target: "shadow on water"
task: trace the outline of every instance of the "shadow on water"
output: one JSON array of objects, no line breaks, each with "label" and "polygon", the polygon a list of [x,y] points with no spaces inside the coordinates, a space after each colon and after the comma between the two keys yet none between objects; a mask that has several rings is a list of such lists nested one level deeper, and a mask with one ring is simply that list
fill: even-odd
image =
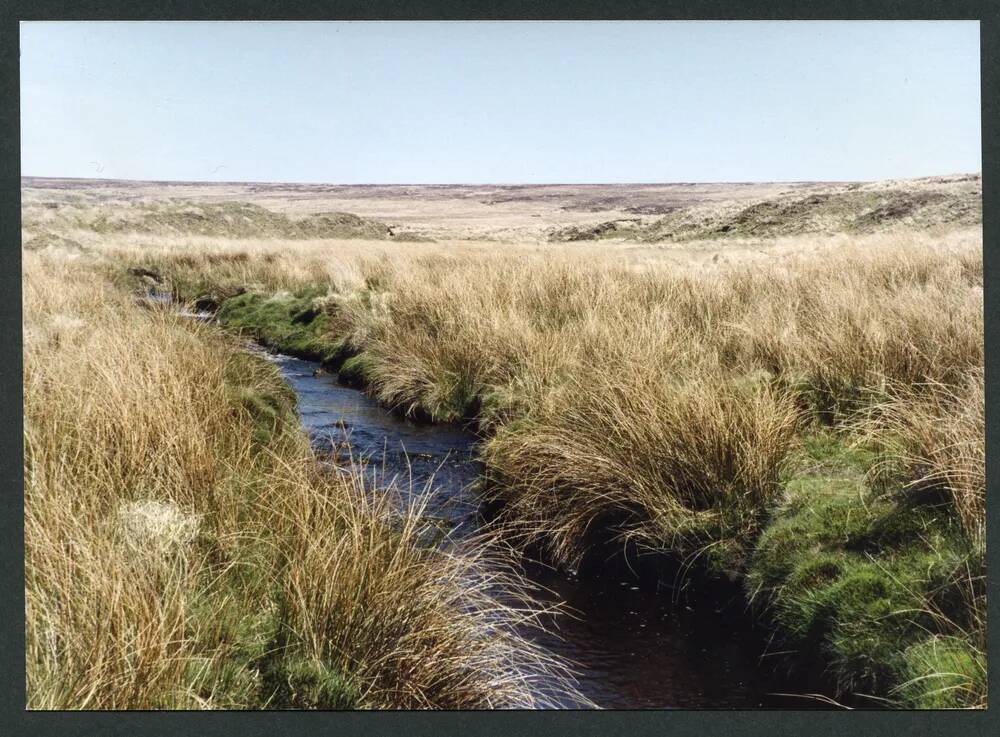
[{"label": "shadow on water", "polygon": [[[560,572],[529,559],[521,563],[534,600],[545,607],[564,602],[567,606],[543,615],[544,632],[533,629],[524,633],[543,648],[573,663],[581,691],[601,708],[658,709],[824,708],[830,703],[807,695],[824,692],[819,672],[793,678],[781,670],[781,658],[761,655],[768,650],[763,634],[753,628],[741,594],[733,585],[699,589],[697,596],[688,597],[618,566],[601,575],[581,577]],[[476,436],[457,427],[415,423],[391,414],[360,391],[338,384],[335,376],[324,373],[317,363],[260,351],[274,362],[298,397],[298,412],[317,452],[336,463],[351,459],[364,461],[381,484],[397,481],[403,490],[434,488],[426,512],[445,521],[453,538],[475,533],[479,526],[479,501],[473,489],[483,470],[475,455]]]}]

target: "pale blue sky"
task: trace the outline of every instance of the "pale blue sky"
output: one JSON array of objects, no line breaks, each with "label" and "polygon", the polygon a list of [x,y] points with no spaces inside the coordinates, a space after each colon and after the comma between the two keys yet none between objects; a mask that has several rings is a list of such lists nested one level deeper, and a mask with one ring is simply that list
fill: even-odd
[{"label": "pale blue sky", "polygon": [[21,24],[22,173],[26,175],[147,179],[361,183],[478,183],[859,180],[977,171],[981,168],[978,22],[932,22],[240,23],[31,22]]}]

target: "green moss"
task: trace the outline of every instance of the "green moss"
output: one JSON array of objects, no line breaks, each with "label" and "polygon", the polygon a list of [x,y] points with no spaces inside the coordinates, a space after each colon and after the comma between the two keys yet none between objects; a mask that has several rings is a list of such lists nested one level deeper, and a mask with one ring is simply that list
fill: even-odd
[{"label": "green moss", "polygon": [[[266,655],[276,624],[269,608],[254,603],[254,585],[247,582],[241,590],[225,583],[208,582],[205,589],[196,593],[189,606],[189,619],[193,637],[197,638],[204,652],[217,652],[214,657],[195,661],[188,665],[184,679],[190,691],[219,708],[255,708],[260,706],[261,679],[257,663]],[[261,571],[257,571],[259,581],[266,578]],[[226,578],[228,573],[223,571],[221,578]]]},{"label": "green moss", "polygon": [[347,353],[342,341],[330,337],[329,316],[320,303],[321,295],[319,289],[309,289],[292,294],[284,293],[269,296],[248,292],[223,300],[216,317],[223,325],[250,333],[261,344],[287,354],[335,367],[341,362]]},{"label": "green moss", "polygon": [[933,632],[958,628],[969,617],[968,596],[961,583],[975,560],[949,505],[928,503],[898,490],[895,494],[875,493],[866,482],[866,471],[878,458],[868,447],[851,445],[830,432],[804,438],[794,473],[786,481],[786,500],[758,540],[745,579],[751,598],[767,613],[789,648],[825,654],[841,692],[860,691],[886,695],[910,678],[914,667],[903,653]]},{"label": "green moss", "polygon": [[920,609],[919,589],[912,590],[891,571],[875,563],[852,561],[834,583],[820,590],[818,615],[830,625],[825,645],[830,655],[840,690],[844,692],[862,690],[886,693],[899,682],[902,650],[916,638],[921,636],[929,624]]},{"label": "green moss", "polygon": [[[832,626],[832,619],[828,610],[829,600],[827,596],[830,586],[830,581],[803,586],[799,589],[784,596],[775,608],[774,620],[781,628],[780,634],[787,643],[811,652],[818,651],[818,646],[829,633]],[[838,567],[836,576],[841,575]]]},{"label": "green moss", "polygon": [[[186,668],[184,684],[187,691],[217,708],[244,709],[261,707],[261,680],[259,662],[267,657],[279,625],[272,586],[275,550],[268,541],[247,535],[237,541],[230,538],[220,539],[209,532],[198,537],[198,543],[210,564],[200,575],[186,603],[186,634],[198,652],[205,653],[206,657],[193,660]],[[240,488],[246,489],[250,469],[245,466]]]},{"label": "green moss", "polygon": [[243,408],[248,411],[253,421],[254,429],[254,440],[261,445],[269,445],[275,433],[280,432],[282,420],[279,407],[272,396],[263,394],[250,388],[240,388],[236,393],[237,398]]},{"label": "green moss", "polygon": [[838,468],[846,471],[863,472],[870,468],[878,458],[877,454],[871,447],[861,443],[852,442],[836,432],[818,432],[804,436],[801,440],[801,446],[804,457],[827,468]]},{"label": "green moss", "polygon": [[273,574],[278,554],[270,540],[248,537],[220,541],[210,535],[199,538],[207,559],[215,563],[203,572],[187,603],[187,634],[199,652],[211,655],[194,659],[185,667],[183,690],[216,708],[243,709],[350,709],[363,708],[364,703],[349,677],[338,670],[305,654],[303,642],[287,624],[281,589],[275,586]]},{"label": "green moss", "polygon": [[[192,621],[198,624],[197,635],[204,639],[206,651],[216,650],[216,657],[193,660],[184,673],[187,689],[218,708],[323,709],[355,709],[363,707],[362,699],[348,677],[330,666],[300,653],[297,639],[280,634],[285,630],[270,599],[254,600],[250,593],[260,587],[251,583],[242,589],[230,588],[228,597],[215,583],[211,585],[212,590],[192,604]],[[224,609],[218,609],[219,600],[225,603]]]},{"label": "green moss", "polygon": [[339,379],[348,384],[355,386],[363,386],[368,383],[374,366],[374,361],[370,354],[363,352],[346,359],[341,365],[338,372]]},{"label": "green moss", "polygon": [[792,566],[784,583],[786,590],[786,595],[793,596],[797,593],[804,595],[810,592],[821,590],[831,585],[844,575],[846,562],[844,556],[828,553],[821,553],[815,556],[800,561]]}]

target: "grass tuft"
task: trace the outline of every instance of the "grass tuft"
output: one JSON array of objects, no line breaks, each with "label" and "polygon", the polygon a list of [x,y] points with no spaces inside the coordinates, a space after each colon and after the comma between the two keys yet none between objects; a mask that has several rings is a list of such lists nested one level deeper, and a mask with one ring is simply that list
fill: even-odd
[{"label": "grass tuft", "polygon": [[25,564],[28,709],[287,708],[459,708],[528,707],[545,702],[534,682],[559,684],[573,694],[565,666],[536,651],[519,633],[534,620],[532,611],[500,602],[518,583],[480,574],[483,552],[427,548],[422,506],[407,506],[373,486],[361,468],[338,476],[321,471],[294,417],[292,398],[273,365],[244,353],[221,331],[163,310],[143,310],[84,265],[50,254],[28,252],[25,258]]}]

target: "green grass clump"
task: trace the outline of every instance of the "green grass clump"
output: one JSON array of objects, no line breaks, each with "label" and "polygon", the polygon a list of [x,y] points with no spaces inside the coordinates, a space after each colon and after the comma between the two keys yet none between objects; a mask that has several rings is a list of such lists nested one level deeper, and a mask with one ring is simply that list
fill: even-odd
[{"label": "green grass clump", "polygon": [[908,678],[897,690],[898,697],[912,708],[925,709],[943,709],[966,708],[971,704],[985,707],[986,681],[986,665],[984,652],[960,638],[934,636],[910,646],[903,654],[904,671]]},{"label": "green grass clump", "polygon": [[828,375],[823,367],[818,367],[806,372],[795,372],[782,378],[782,382],[788,386],[795,396],[799,406],[821,424],[825,426],[836,426],[851,418],[862,408],[871,406],[885,397],[880,392],[870,387],[863,386],[863,380],[855,377]]},{"label": "green grass clump", "polygon": [[265,346],[293,356],[320,362],[328,366],[336,366],[342,361],[345,353],[343,343],[329,338],[329,316],[321,304],[319,290],[304,290],[294,294],[280,293],[269,296],[249,292],[224,300],[217,314],[218,320],[225,326],[245,331]]},{"label": "green grass clump", "polygon": [[267,695],[266,702],[270,708],[292,709],[350,710],[362,708],[364,704],[359,692],[342,673],[318,660],[294,655],[287,655],[283,658],[268,663],[264,672],[262,687]]},{"label": "green grass clump", "polygon": [[[822,430],[814,430],[799,437],[798,465],[790,464],[789,468],[794,470],[789,479],[789,483],[802,483],[811,480],[825,481],[835,479],[852,482],[857,490],[863,487],[866,470],[880,460],[877,449],[869,445],[849,441],[842,433]],[[793,498],[798,495],[790,494]]]},{"label": "green grass clump", "polygon": [[360,387],[367,384],[372,370],[372,359],[367,353],[360,353],[346,359],[340,366],[338,370],[338,375],[341,380],[350,385]]},{"label": "green grass clump", "polygon": [[[953,656],[956,646],[972,660],[962,660],[964,675],[977,657],[975,609],[968,597],[970,574],[979,564],[952,507],[945,502],[903,494],[875,493],[868,484],[866,472],[878,458],[870,449],[851,447],[832,433],[824,433],[804,440],[797,471],[785,483],[787,499],[759,539],[745,579],[752,600],[763,605],[788,647],[825,656],[840,693],[864,693],[887,697],[907,707],[935,703],[938,697],[924,686],[967,676],[951,676],[942,668],[942,659]],[[924,643],[929,635],[953,643],[939,658],[930,657]]]},{"label": "green grass clump", "polygon": [[190,603],[190,637],[197,641],[199,651],[211,653],[221,641],[228,645],[210,657],[192,660],[185,670],[184,682],[188,690],[203,703],[210,703],[218,708],[237,709],[258,708],[269,700],[269,694],[262,678],[263,669],[260,664],[275,659],[274,634],[279,624],[268,583],[271,554],[261,544],[257,555],[249,555],[247,550],[239,550],[240,565],[228,566],[221,574],[215,573],[205,576],[201,586],[195,590]]}]

